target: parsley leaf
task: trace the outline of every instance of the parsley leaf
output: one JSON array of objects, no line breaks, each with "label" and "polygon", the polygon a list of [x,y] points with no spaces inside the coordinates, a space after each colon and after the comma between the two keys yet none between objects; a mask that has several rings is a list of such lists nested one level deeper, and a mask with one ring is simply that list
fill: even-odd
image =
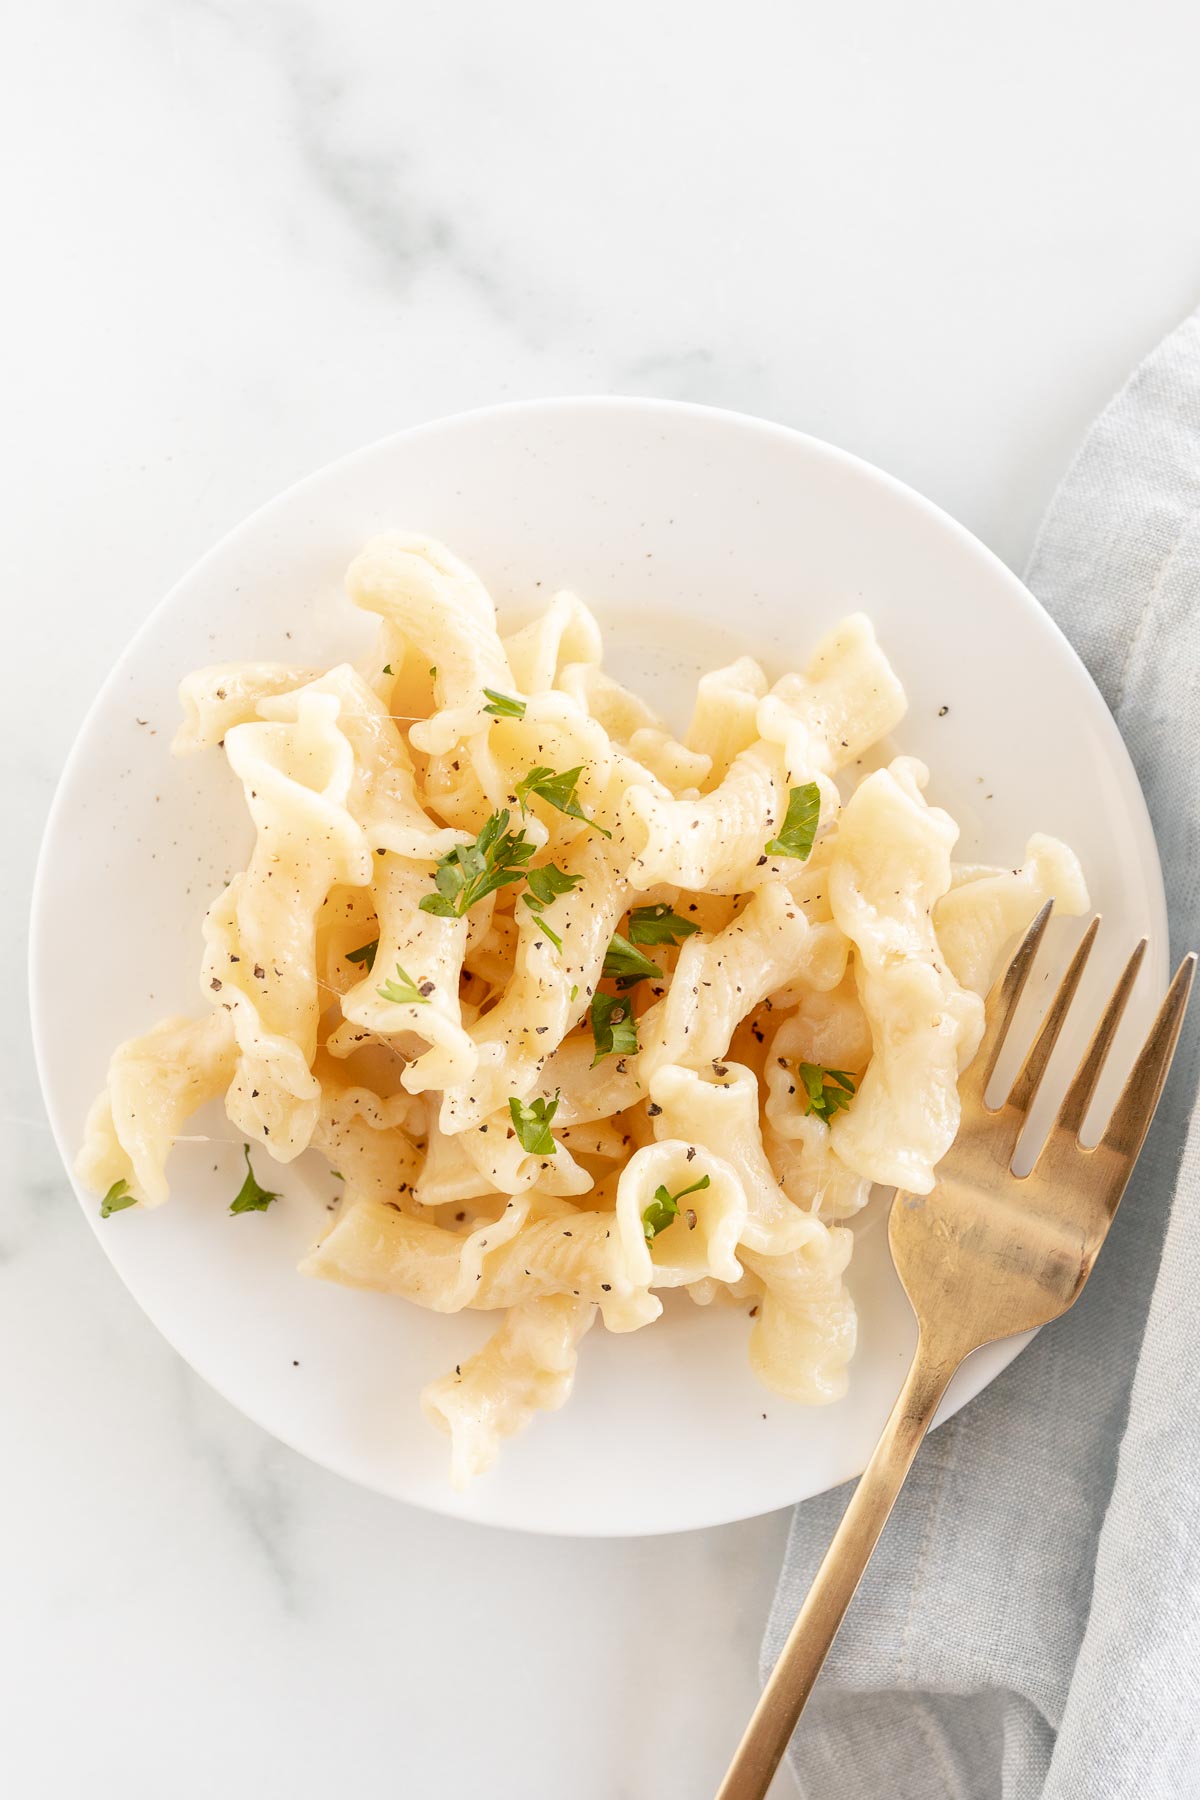
[{"label": "parsley leaf", "polygon": [[639,1048],[636,1020],[633,1015],[631,1002],[622,996],[597,992],[593,997],[590,1009],[590,1020],[596,1053],[590,1066],[594,1067],[608,1054],[635,1054]]},{"label": "parsley leaf", "polygon": [[817,783],[811,782],[790,790],[787,812],[779,834],[768,841],[764,847],[767,856],[782,856],[806,860],[811,852],[818,827],[820,812],[820,790]]},{"label": "parsley leaf", "polygon": [[[541,918],[538,922],[538,931],[542,932],[543,938],[549,938],[560,956],[563,952],[563,941],[553,927]],[[528,895],[524,895],[526,905],[533,908],[534,914],[540,911]]]},{"label": "parsley leaf", "polygon": [[665,904],[659,903],[633,909],[630,915],[629,938],[632,944],[659,945],[675,945],[685,938],[696,933],[701,929],[698,924],[682,917]]},{"label": "parsley leaf", "polygon": [[[554,946],[561,955],[564,947],[562,937],[551,927],[543,919],[539,919],[539,928],[542,933]],[[542,910],[534,903],[527,894],[524,898],[526,905],[536,912]]]},{"label": "parsley leaf", "polygon": [[399,1004],[429,1004],[429,996],[435,986],[431,981],[425,981],[418,986],[397,961],[396,968],[396,980],[387,980],[377,988],[377,992],[386,1000]]},{"label": "parsley leaf", "polygon": [[392,675],[394,672],[390,663],[387,663],[383,666],[382,673]]},{"label": "parsley leaf", "polygon": [[588,817],[580,806],[576,791],[578,780],[583,771],[582,765],[561,773],[556,773],[547,766],[538,765],[516,786],[516,794],[523,814],[527,811],[530,798],[535,795],[560,811],[583,822],[611,840],[612,833]]},{"label": "parsley leaf", "polygon": [[848,1072],[831,1069],[801,1061],[798,1068],[800,1079],[806,1091],[805,1113],[814,1115],[828,1123],[839,1110],[847,1109],[856,1090],[856,1079]]},{"label": "parsley leaf", "polygon": [[643,1212],[642,1219],[645,1236],[648,1243],[652,1242],[655,1236],[671,1225],[680,1212],[679,1201],[691,1194],[709,1188],[710,1177],[706,1175],[672,1196],[664,1184],[657,1187],[653,1199]]},{"label": "parsley leaf", "polygon": [[235,1215],[253,1211],[265,1212],[273,1201],[281,1197],[279,1193],[266,1190],[261,1187],[254,1174],[250,1160],[250,1149],[248,1144],[243,1144],[247,1170],[247,1174],[241,1188],[230,1206],[230,1213]]},{"label": "parsley leaf", "polygon": [[614,932],[604,958],[602,973],[604,977],[615,978],[619,987],[624,991],[645,979],[662,977],[662,970],[620,934]]},{"label": "parsley leaf", "polygon": [[372,970],[379,941],[378,938],[346,954],[346,961],[352,963],[364,963],[368,971]]},{"label": "parsley leaf", "polygon": [[[527,871],[527,887],[531,890],[522,896],[525,905],[537,915],[543,914],[548,906],[561,894],[572,891],[582,879],[582,875],[568,875],[551,863]],[[539,927],[561,954],[563,947],[563,940],[542,918]]]},{"label": "parsley leaf", "polygon": [[138,1204],[135,1196],[129,1192],[128,1181],[123,1178],[113,1183],[101,1202],[100,1215],[103,1220],[115,1213]]},{"label": "parsley leaf", "polygon": [[536,846],[521,832],[514,833],[507,830],[510,814],[506,808],[488,818],[473,844],[457,845],[436,863],[434,876],[436,892],[421,898],[420,910],[444,917],[461,917],[488,893],[522,879],[525,865],[535,853]]},{"label": "parsley leaf", "polygon": [[526,711],[526,702],[485,687],[483,691],[490,703],[482,710],[486,713],[498,717],[518,719],[524,718]]},{"label": "parsley leaf", "polygon": [[582,879],[582,875],[569,875],[552,864],[548,864],[528,870],[526,878],[527,885],[538,906],[544,908],[561,894],[573,891]]},{"label": "parsley leaf", "polygon": [[527,1103],[511,1096],[508,1105],[516,1134],[525,1152],[537,1156],[548,1156],[556,1153],[557,1145],[550,1132],[550,1125],[559,1105],[558,1093],[549,1102],[540,1096]]}]

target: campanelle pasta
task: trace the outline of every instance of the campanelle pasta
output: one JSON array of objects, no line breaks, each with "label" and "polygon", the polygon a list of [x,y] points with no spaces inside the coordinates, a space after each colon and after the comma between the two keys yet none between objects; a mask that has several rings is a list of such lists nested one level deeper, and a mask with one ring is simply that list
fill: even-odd
[{"label": "campanelle pasta", "polygon": [[256,832],[249,863],[211,903],[204,926],[199,1017],[171,1019],[117,1050],[88,1122],[77,1169],[111,1213],[168,1198],[167,1160],[191,1113],[219,1095],[245,1143],[246,1175],[233,1214],[288,1202],[257,1182],[252,1146],[284,1165],[306,1152],[326,1157],[344,1190],[301,1271],[440,1311],[498,1311],[499,1330],[423,1394],[425,1415],[452,1438],[451,1477],[459,1485],[490,1467],[503,1440],[569,1397],[582,1340],[593,1323],[628,1334],[658,1320],[670,1291],[745,1308],[749,1366],[776,1393],[812,1405],[843,1395],[857,1327],[846,1279],[856,1215],[877,1183],[926,1193],[958,1127],[957,1079],[980,1041],[983,997],[1003,948],[1051,895],[1066,914],[1088,907],[1082,872],[1066,845],[1034,835],[1017,870],[954,864],[955,822],[927,798],[928,770],[880,748],[905,712],[905,696],[865,616],[851,615],[818,643],[804,668],[774,681],[749,656],[702,676],[683,738],[603,671],[601,630],[582,599],[564,592],[522,629],[501,637],[488,591],[447,548],[398,531],[372,539],[347,572],[349,599],[379,622],[370,653],[322,672],[284,662],[222,665],[185,678],[177,755],[224,747]]}]

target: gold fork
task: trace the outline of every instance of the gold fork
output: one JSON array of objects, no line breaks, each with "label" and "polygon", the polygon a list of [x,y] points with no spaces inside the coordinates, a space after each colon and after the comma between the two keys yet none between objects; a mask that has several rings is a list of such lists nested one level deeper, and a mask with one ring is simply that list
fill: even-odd
[{"label": "gold fork", "polygon": [[988,999],[984,1039],[977,1057],[960,1082],[962,1125],[929,1196],[897,1194],[889,1217],[889,1241],[896,1269],[918,1319],[919,1337],[913,1363],[875,1451],[852,1496],[726,1776],[716,1800],[762,1800],[947,1385],[966,1355],[988,1342],[1027,1331],[1063,1315],[1079,1297],[1106,1235],[1155,1111],[1179,1037],[1196,959],[1183,959],[1099,1143],[1085,1148],[1078,1137],[1144,954],[1145,940],[1139,943],[1119,979],[1032,1171],[1022,1178],[1012,1175],[1013,1155],[1094,943],[1100,919],[1092,918],[1004,1104],[991,1110],[984,1097],[1052,910],[1047,902]]}]

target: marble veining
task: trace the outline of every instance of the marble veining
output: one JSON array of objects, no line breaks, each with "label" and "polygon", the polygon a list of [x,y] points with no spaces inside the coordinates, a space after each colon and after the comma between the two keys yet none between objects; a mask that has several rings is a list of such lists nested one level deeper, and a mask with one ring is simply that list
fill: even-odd
[{"label": "marble veining", "polygon": [[190,1374],[119,1285],[81,1217],[42,1117],[19,976],[37,842],[58,771],[101,676],[164,588],[222,532],[292,479],[373,437],[463,407],[538,393],[649,392],[765,413],[862,452],[931,494],[1019,568],[1043,506],[1089,418],[1135,360],[1193,302],[1200,268],[1189,222],[1200,125],[1191,92],[1200,16],[1177,11],[1166,33],[1125,0],[1098,0],[1088,15],[1085,80],[1076,18],[1021,0],[953,11],[941,5],[704,9],[616,0],[600,14],[528,0],[502,8],[225,0],[44,0],[9,21],[0,84],[14,277],[6,286],[4,874],[0,903],[14,973],[4,1036],[0,1229],[2,1786],[21,1800],[361,1795],[471,1800],[704,1800],[753,1700],[756,1652],[785,1530],[782,1516],[646,1543],[562,1542],[467,1528],[362,1493],[275,1444]]}]

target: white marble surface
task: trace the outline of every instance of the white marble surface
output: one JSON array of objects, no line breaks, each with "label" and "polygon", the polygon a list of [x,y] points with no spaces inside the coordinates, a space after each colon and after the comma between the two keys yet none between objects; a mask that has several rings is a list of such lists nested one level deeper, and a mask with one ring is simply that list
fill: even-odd
[{"label": "white marble surface", "polygon": [[[36,839],[66,747],[105,667],[166,586],[224,529],[293,478],[359,443],[425,417],[505,397],[561,392],[646,391],[744,408],[797,424],[877,460],[939,500],[1019,567],[1047,496],[1089,417],[1139,355],[1197,298],[1200,12],[1157,0],[828,6],[635,4],[236,4],[231,0],[42,0],[8,17],[0,76],[8,248],[3,353],[6,626],[15,650],[5,712],[4,932],[19,970]],[[5,1792],[41,1797],[435,1795],[454,1800],[704,1800],[755,1692],[754,1656],[786,1523],[782,1517],[665,1541],[577,1544],[470,1530],[362,1494],[279,1448],[197,1383],[127,1299],[83,1226],[40,1116],[17,973],[3,1067],[5,1200],[0,1212],[0,1681]]]}]

